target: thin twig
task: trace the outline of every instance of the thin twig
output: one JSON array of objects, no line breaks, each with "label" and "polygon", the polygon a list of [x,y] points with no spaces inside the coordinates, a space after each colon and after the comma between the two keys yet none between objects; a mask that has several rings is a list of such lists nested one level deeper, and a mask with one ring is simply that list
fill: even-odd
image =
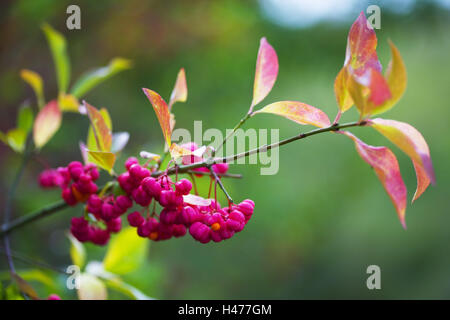
[{"label": "thin twig", "polygon": [[233,203],[233,201],[231,197],[224,186],[223,185],[220,178],[218,176],[215,172],[211,166],[208,167],[208,168],[213,176],[216,182],[222,190],[227,198],[229,202],[229,203]]}]

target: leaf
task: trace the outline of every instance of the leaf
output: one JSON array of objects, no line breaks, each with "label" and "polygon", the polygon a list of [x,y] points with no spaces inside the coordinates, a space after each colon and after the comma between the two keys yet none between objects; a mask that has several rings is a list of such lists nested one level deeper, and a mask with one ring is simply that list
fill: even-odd
[{"label": "leaf", "polygon": [[76,97],[70,94],[60,94],[58,98],[58,103],[61,111],[74,112],[79,113],[79,103]]},{"label": "leaf", "polygon": [[386,111],[392,108],[400,99],[404,93],[406,89],[407,85],[407,77],[406,68],[403,61],[399,51],[393,43],[390,40],[389,42],[391,49],[391,53],[392,57],[387,69],[385,76],[386,76],[388,85],[392,96],[389,100],[377,108],[373,109],[373,114],[378,114]]},{"label": "leaf", "polygon": [[28,134],[33,126],[33,122],[34,118],[33,112],[30,106],[28,105],[23,105],[19,110],[17,121],[17,128],[21,129],[22,130],[27,134]]},{"label": "leaf", "polygon": [[378,118],[369,121],[368,124],[379,132],[409,156],[418,165],[422,167],[426,173],[432,184],[435,184],[435,175],[428,146],[425,140],[419,131],[412,126],[406,123],[397,121]]},{"label": "leaf", "polygon": [[96,69],[85,74],[80,77],[72,87],[71,92],[75,97],[79,98],[83,96],[93,88],[114,75],[120,72],[131,68],[132,64],[130,60],[125,59],[121,58],[113,58],[107,66]]},{"label": "leaf", "polygon": [[107,171],[111,174],[113,171],[114,164],[116,159],[116,155],[114,153],[110,152],[95,151],[87,150],[88,156],[88,162],[95,164],[100,167]]},{"label": "leaf", "polygon": [[189,150],[176,144],[177,143],[174,143],[170,145],[169,151],[171,155],[172,158],[177,159],[181,157],[191,155],[192,153],[193,152]]},{"label": "leaf", "polygon": [[[376,52],[377,42],[376,34],[373,28],[369,28],[364,12],[361,12],[359,16],[352,25],[348,34],[346,52],[344,65],[338,74],[335,80],[334,89],[340,111],[344,112],[351,108],[354,102],[360,111],[365,109],[365,100],[362,99],[365,95],[361,92],[356,91],[360,85],[356,85],[357,81],[362,85],[360,78],[365,76],[372,77],[370,70],[372,69],[379,73],[382,68]],[[370,83],[368,82],[363,84],[367,87]]]},{"label": "leaf", "polygon": [[9,130],[6,135],[7,146],[8,145],[16,152],[21,153],[24,151],[26,142],[27,134],[25,131],[19,128],[16,128]]},{"label": "leaf", "polygon": [[96,151],[109,152],[111,149],[112,142],[111,121],[106,109],[101,109],[105,111],[100,111],[86,102],[82,101],[86,108],[87,114],[91,123],[91,127],[93,131],[92,136],[93,134],[95,143],[94,144],[91,138],[91,142],[88,135],[88,149],[92,151]]},{"label": "leaf", "polygon": [[187,93],[188,95],[186,80],[185,71],[182,67],[178,73],[175,85],[171,94],[168,107],[169,111],[173,108],[172,107],[175,102],[185,102],[187,99]]},{"label": "leaf", "polygon": [[115,132],[117,133],[113,133],[112,138],[111,152],[115,153],[119,152],[124,149],[128,142],[130,137],[130,134],[127,132]]},{"label": "leaf", "polygon": [[335,80],[334,87],[335,94],[338,105],[341,112],[344,112],[352,107],[353,101],[350,94],[348,90],[348,79],[349,75],[346,67],[344,66],[339,72]]},{"label": "leaf", "polygon": [[20,291],[25,294],[29,297],[34,300],[39,300],[38,294],[37,293],[31,285],[17,274],[15,273],[10,274],[15,281],[18,286]]},{"label": "leaf", "polygon": [[359,16],[355,21],[351,27],[348,35],[347,42],[346,55],[344,65],[350,66],[350,71],[357,76],[361,76],[365,74],[368,69],[372,68],[381,73],[381,66],[376,52],[377,40],[375,32],[373,28],[369,28],[364,12],[361,12]]},{"label": "leaf", "polygon": [[402,179],[398,162],[393,152],[388,148],[383,146],[379,147],[367,145],[349,132],[345,131],[341,133],[349,137],[354,141],[357,151],[363,160],[367,162],[374,170],[393,203],[395,207],[402,226],[406,229],[405,218],[406,202],[407,192],[406,187]]},{"label": "leaf", "polygon": [[413,163],[416,174],[417,180],[417,185],[416,189],[412,202],[413,202],[419,198],[424,192],[426,190],[430,183],[430,179],[428,177],[426,173],[421,165],[417,164],[417,162],[413,160]]},{"label": "leaf", "polygon": [[120,292],[132,298],[132,299],[141,300],[152,300],[154,299],[146,295],[142,292],[133,286],[129,284],[118,278],[112,278],[114,279],[110,279],[105,282],[107,286]]},{"label": "leaf", "polygon": [[264,36],[260,41],[260,45],[257,58],[255,76],[254,86],[253,93],[253,98],[251,106],[250,111],[252,111],[254,106],[263,100],[268,94],[271,90],[276,80],[279,68],[277,55],[275,51],[272,46],[268,42]]},{"label": "leaf", "polygon": [[149,89],[143,88],[143,90],[152,105],[157,117],[162,130],[163,135],[166,142],[169,147],[171,146],[171,134],[170,115],[168,107],[166,103],[161,96],[157,93]]},{"label": "leaf", "polygon": [[141,151],[140,153],[140,157],[151,161],[152,160],[158,161],[161,157],[160,155],[145,151]]},{"label": "leaf", "polygon": [[100,279],[93,275],[86,273],[82,273],[79,277],[79,282],[80,286],[77,291],[79,300],[107,300],[107,291],[104,283]]},{"label": "leaf", "polygon": [[70,234],[68,234],[68,237],[71,243],[70,252],[71,259],[73,263],[73,264],[77,265],[80,269],[84,266],[86,259],[86,252],[84,247],[82,243],[80,242]]},{"label": "leaf", "polygon": [[45,23],[42,27],[43,31],[47,38],[53,58],[55,65],[58,84],[60,94],[61,93],[66,93],[67,91],[70,79],[70,65],[69,58],[67,52],[66,45],[66,41],[63,35],[59,32],[55,30],[49,25]]},{"label": "leaf", "polygon": [[36,117],[34,124],[33,130],[33,134],[34,142],[37,148],[43,147],[53,136],[57,132],[61,125],[62,118],[62,114],[59,108],[56,100],[52,100],[43,108],[39,112]]},{"label": "leaf", "polygon": [[36,96],[39,108],[42,108],[45,104],[45,100],[43,90],[43,82],[41,76],[37,73],[33,71],[26,69],[22,69],[20,73],[21,78],[31,86]]},{"label": "leaf", "polygon": [[53,290],[57,289],[57,284],[55,280],[48,274],[38,269],[31,269],[27,270],[22,270],[18,271],[18,273],[24,280],[29,281],[36,281],[45,285]]},{"label": "leaf", "polygon": [[105,270],[117,274],[127,274],[137,269],[146,258],[147,254],[149,241],[147,239],[136,236],[136,229],[129,227],[123,229],[120,233],[113,237],[110,243],[105,257],[103,262]]},{"label": "leaf", "polygon": [[184,202],[192,205],[203,206],[209,206],[211,203],[211,199],[206,199],[200,196],[198,196],[193,194],[189,194],[187,195],[183,195],[183,198]]},{"label": "leaf", "polygon": [[319,127],[326,127],[330,125],[330,122],[328,117],[324,112],[319,109],[303,103],[295,101],[280,101],[268,105],[253,113],[270,113],[282,116],[297,123],[304,125],[309,124]]}]

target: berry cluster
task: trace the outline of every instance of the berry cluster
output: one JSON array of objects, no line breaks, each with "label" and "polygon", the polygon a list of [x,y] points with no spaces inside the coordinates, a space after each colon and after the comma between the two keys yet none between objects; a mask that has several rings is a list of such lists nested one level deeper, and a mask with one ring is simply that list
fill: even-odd
[{"label": "berry cluster", "polygon": [[66,203],[72,206],[76,205],[79,202],[84,202],[88,199],[90,195],[97,193],[98,188],[94,181],[96,181],[99,177],[99,172],[97,168],[94,164],[87,164],[83,166],[82,162],[73,161],[66,167],[60,167],[56,169],[47,169],[42,172],[39,177],[39,183],[43,188],[60,187],[62,190],[62,197]]},{"label": "berry cluster", "polygon": [[116,233],[121,230],[122,224],[121,215],[125,214],[128,209],[133,205],[132,201],[128,196],[122,195],[115,197],[111,195],[100,198],[98,195],[94,194],[87,199],[86,213],[91,213],[95,218],[95,220],[91,225],[85,217],[72,218],[70,231],[74,237],[81,242],[89,241],[98,245],[104,245],[108,242],[111,233]]},{"label": "berry cluster", "polygon": [[[217,242],[230,238],[236,233],[242,231],[253,214],[254,204],[253,200],[245,200],[239,204],[231,204],[223,209],[217,201],[211,199],[209,206],[198,205],[196,201],[190,201],[184,198],[192,191],[192,183],[185,178],[173,183],[170,177],[164,174],[156,178],[151,176],[151,170],[139,164],[137,158],[131,157],[126,160],[125,165],[126,171],[118,176],[117,180],[124,194],[116,196],[109,194],[97,195],[98,187],[94,182],[100,176],[95,165],[89,164],[83,166],[80,162],[74,161],[67,166],[43,171],[39,178],[40,185],[45,188],[59,186],[62,190],[62,198],[70,205],[74,205],[80,202],[86,202],[86,216],[72,218],[70,230],[73,236],[81,242],[89,241],[98,245],[104,245],[109,241],[111,233],[116,233],[120,231],[122,226],[122,217],[135,203],[143,207],[147,214],[145,218],[138,210],[128,214],[129,225],[137,228],[137,235],[156,241],[165,240],[175,237],[182,237],[189,232],[194,239],[202,243]],[[212,167],[216,173],[226,173],[228,169],[228,164],[216,164]],[[194,150],[198,147],[193,143],[189,143],[188,149]],[[162,208],[158,215],[155,211],[157,202]],[[188,156],[195,158],[187,160],[197,162],[202,160],[195,156]],[[149,207],[153,200],[153,212],[149,212]]]}]

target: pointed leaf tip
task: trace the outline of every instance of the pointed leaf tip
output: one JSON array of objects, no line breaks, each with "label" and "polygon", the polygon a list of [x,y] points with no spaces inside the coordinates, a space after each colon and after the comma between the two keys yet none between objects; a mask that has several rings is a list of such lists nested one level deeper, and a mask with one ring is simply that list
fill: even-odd
[{"label": "pointed leaf tip", "polygon": [[403,151],[413,160],[424,169],[431,183],[435,185],[435,175],[428,145],[419,131],[409,124],[400,121],[377,118],[369,120],[369,125],[375,129]]},{"label": "pointed leaf tip", "polygon": [[185,102],[187,99],[187,93],[188,95],[185,71],[182,67],[178,73],[175,85],[171,94],[169,102],[169,111],[170,111],[174,103],[179,102]]},{"label": "pointed leaf tip", "polygon": [[353,140],[358,153],[364,161],[374,168],[375,172],[392,201],[397,212],[400,221],[403,227],[406,229],[405,216],[407,197],[407,190],[401,175],[397,159],[392,151],[388,148],[383,146],[379,147],[368,145],[349,132],[345,131],[339,132],[347,136]]},{"label": "pointed leaf tip", "polygon": [[276,52],[272,46],[268,42],[264,36],[260,41],[260,45],[257,58],[253,94],[253,98],[251,106],[250,111],[252,111],[254,106],[263,100],[268,94],[271,90],[276,80],[278,72],[279,67],[278,62],[278,58]]},{"label": "pointed leaf tip", "polygon": [[168,106],[164,100],[159,94],[152,90],[143,87],[143,91],[152,105],[162,130],[163,135],[168,146],[170,147],[171,143],[171,125],[170,114]]}]

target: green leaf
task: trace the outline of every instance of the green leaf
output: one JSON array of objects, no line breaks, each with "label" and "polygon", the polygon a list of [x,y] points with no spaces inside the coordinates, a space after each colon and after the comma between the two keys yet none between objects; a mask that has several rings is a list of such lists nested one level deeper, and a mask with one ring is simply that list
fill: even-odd
[{"label": "green leaf", "polygon": [[92,151],[100,151],[109,152],[111,148],[112,140],[112,122],[109,114],[107,109],[103,108],[99,110],[85,102],[84,103],[89,118],[92,125],[89,128],[87,142],[87,148]]},{"label": "green leaf", "polygon": [[20,72],[22,79],[30,85],[35,93],[37,100],[39,108],[42,108],[45,104],[45,100],[43,90],[43,82],[41,76],[35,72],[30,70],[24,69]]},{"label": "green leaf", "polygon": [[128,227],[123,230],[111,240],[104,261],[103,261],[105,270],[117,274],[125,274],[136,270],[145,259],[147,254],[149,241],[145,238],[137,237],[135,228]]},{"label": "green leaf", "polygon": [[126,59],[120,58],[115,58],[111,60],[108,66],[102,67],[89,72],[81,76],[72,87],[71,92],[74,96],[79,98],[85,95],[89,91],[96,86],[114,75],[124,70],[131,68],[131,61]]},{"label": "green leaf", "polygon": [[88,156],[88,162],[95,164],[100,167],[107,171],[111,174],[113,171],[113,169],[116,158],[115,154],[111,152],[107,152],[95,151],[87,150]]},{"label": "green leaf", "polygon": [[22,296],[18,287],[17,284],[13,283],[11,284],[5,288],[5,300],[24,300],[24,297]]},{"label": "green leaf", "polygon": [[86,260],[86,252],[84,247],[83,244],[76,239],[70,234],[68,234],[68,237],[71,243],[70,252],[71,259],[74,264],[81,268],[83,268],[84,265]]},{"label": "green leaf", "polygon": [[16,152],[21,153],[24,151],[25,147],[26,140],[27,134],[25,131],[19,128],[15,128],[8,131],[6,136],[7,140],[7,144]]},{"label": "green leaf", "polygon": [[154,299],[146,295],[138,289],[125,282],[119,278],[112,278],[114,279],[110,279],[105,282],[107,286],[128,296],[133,299],[138,300],[152,300]]},{"label": "green leaf", "polygon": [[80,300],[107,300],[107,291],[104,282],[95,276],[87,273],[83,273],[79,277],[80,288],[77,290],[78,296]]},{"label": "green leaf", "polygon": [[69,84],[71,71],[70,68],[70,64],[66,46],[66,41],[63,35],[59,32],[52,28],[49,24],[45,23],[42,27],[44,33],[47,38],[53,58],[55,66],[59,90],[60,93],[66,93]]},{"label": "green leaf", "polygon": [[24,280],[29,281],[35,281],[39,282],[52,289],[53,290],[57,289],[57,285],[53,278],[46,273],[38,269],[30,269],[28,270],[18,271],[18,273]]},{"label": "green leaf", "polygon": [[22,130],[27,134],[28,134],[33,126],[34,116],[31,107],[28,105],[23,105],[19,110],[17,121],[17,128],[21,129]]}]

